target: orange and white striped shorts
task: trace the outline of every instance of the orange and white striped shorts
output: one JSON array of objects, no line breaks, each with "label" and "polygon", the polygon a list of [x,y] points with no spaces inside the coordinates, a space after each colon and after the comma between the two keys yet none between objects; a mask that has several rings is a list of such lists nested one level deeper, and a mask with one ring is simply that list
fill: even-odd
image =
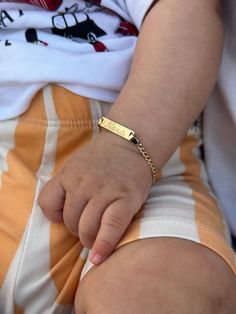
[{"label": "orange and white striped shorts", "polygon": [[[71,152],[81,147],[89,141],[97,131],[97,123],[100,116],[105,115],[111,105],[81,97],[57,86],[47,86],[35,96],[29,109],[21,117],[0,122],[0,314],[49,314],[72,313],[74,296],[81,277],[91,266],[88,261],[88,250],[82,246],[78,239],[72,236],[62,224],[52,224],[43,215],[37,203],[38,193],[45,182],[59,169],[62,162]],[[208,247],[222,257],[236,275],[235,256],[229,245],[227,227],[216,200],[210,191],[204,166],[200,158],[201,128],[196,124],[190,129],[179,147],[163,169],[159,182],[152,187],[151,193],[143,208],[132,222],[120,244],[124,245],[135,240],[153,237],[171,237],[187,239]]]}]

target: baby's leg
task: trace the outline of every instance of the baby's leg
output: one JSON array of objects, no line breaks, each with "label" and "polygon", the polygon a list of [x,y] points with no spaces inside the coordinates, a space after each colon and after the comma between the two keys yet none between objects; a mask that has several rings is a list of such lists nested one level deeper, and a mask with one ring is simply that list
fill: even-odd
[{"label": "baby's leg", "polygon": [[115,253],[103,264],[90,270],[91,265],[87,263],[84,268],[84,276],[77,292],[76,303],[76,314],[95,314],[99,313],[126,314],[130,313],[141,314],[163,313],[190,314],[215,314],[220,313],[233,314],[236,310],[236,279],[235,256],[228,243],[228,235],[224,220],[217,203],[209,188],[204,166],[200,159],[200,151],[199,146],[201,141],[199,124],[195,124],[189,131],[182,143],[163,170],[161,179],[152,189],[151,194],[141,212],[137,215]]},{"label": "baby's leg", "polygon": [[133,242],[119,249],[105,262],[100,266],[92,269],[84,278],[78,289],[76,301],[76,314],[132,314],[162,314],[166,313],[181,314],[234,314],[236,307],[236,281],[234,275],[226,263],[212,251],[198,244],[185,240],[173,238],[156,238]]}]

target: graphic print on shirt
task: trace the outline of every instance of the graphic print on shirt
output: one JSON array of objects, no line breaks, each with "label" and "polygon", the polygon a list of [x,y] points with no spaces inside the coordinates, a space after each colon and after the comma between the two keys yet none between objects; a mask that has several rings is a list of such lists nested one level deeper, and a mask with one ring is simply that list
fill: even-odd
[{"label": "graphic print on shirt", "polygon": [[[114,102],[127,78],[137,42],[137,29],[141,28],[143,18],[153,0],[140,0],[136,1],[126,0],[46,0],[33,0],[0,0],[0,23],[1,77],[0,92],[1,96],[0,113],[0,120],[8,119],[19,115],[27,110],[32,99],[38,90],[48,83],[59,85],[77,94],[107,102]],[[53,10],[49,4],[54,4],[59,7]],[[77,30],[76,26],[83,26],[88,28]],[[47,8],[42,6],[41,1],[45,1]],[[78,37],[78,31],[82,33],[82,38]],[[62,25],[58,23],[60,17]],[[105,51],[100,54],[96,51]]]},{"label": "graphic print on shirt", "polygon": [[[126,21],[120,17],[114,12],[101,6],[101,1],[89,1],[85,0],[77,1],[64,1],[60,0],[56,1],[47,0],[43,6],[40,1],[28,0],[15,0],[12,2],[31,3],[29,4],[40,6],[51,10],[59,7],[59,12],[58,9],[56,15],[49,17],[50,24],[48,29],[52,34],[61,36],[70,39],[75,42],[81,43],[86,42],[92,45],[96,52],[110,51],[101,39],[102,37],[106,38],[107,32],[105,27],[105,31],[101,25],[101,19],[98,25],[97,17],[96,13],[108,13],[109,15],[118,17],[118,24],[113,26],[113,34],[128,36],[138,36],[138,29],[131,23]],[[44,38],[45,31],[30,25],[24,32],[26,42],[45,46],[49,46],[51,42],[48,37]],[[21,9],[17,15],[15,11],[13,15],[11,11],[0,10],[0,29],[3,28],[7,29],[9,26],[11,29],[14,22],[18,23],[18,18],[24,16],[25,19],[28,12]],[[2,41],[5,46],[10,46],[13,42],[9,39],[4,38]]]},{"label": "graphic print on shirt", "polygon": [[121,34],[125,36],[138,36],[139,33],[136,27],[132,24],[124,20],[122,20],[121,19],[120,24],[116,32],[117,33]]},{"label": "graphic print on shirt", "polygon": [[[107,47],[100,41],[97,39],[108,34],[103,30],[90,18],[88,14],[84,13],[79,16],[72,13],[61,13],[52,17],[52,22],[53,26],[52,33],[58,35],[74,40],[79,39],[87,40],[94,48],[96,52],[108,51]],[[81,20],[79,21],[79,17]]]},{"label": "graphic print on shirt", "polygon": [[[6,10],[0,10],[0,30],[9,27],[7,26],[15,22],[15,18]],[[17,18],[20,17],[22,17],[24,14],[23,10],[18,10],[18,14]]]},{"label": "graphic print on shirt", "polygon": [[26,41],[30,43],[38,44],[42,44],[44,46],[48,46],[48,43],[39,39],[38,37],[37,30],[33,28],[29,28],[31,29],[27,29],[25,33]]},{"label": "graphic print on shirt", "polygon": [[[14,23],[15,19],[7,10],[0,10],[0,30],[3,29],[7,28],[10,24]],[[24,13],[22,9],[18,10],[18,14],[17,18],[24,16]],[[4,41],[4,46],[10,46],[12,45],[11,41],[7,39],[7,40]],[[1,37],[0,39],[0,43],[2,41]]]}]

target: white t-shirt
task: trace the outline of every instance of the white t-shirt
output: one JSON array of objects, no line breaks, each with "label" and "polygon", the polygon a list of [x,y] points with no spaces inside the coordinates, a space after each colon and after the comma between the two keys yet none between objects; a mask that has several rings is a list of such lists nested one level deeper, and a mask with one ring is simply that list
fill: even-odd
[{"label": "white t-shirt", "polygon": [[[8,119],[17,116],[26,110],[36,92],[48,83],[55,83],[83,96],[110,102],[114,102],[126,79],[128,74],[140,27],[143,19],[153,0],[47,0],[20,0],[4,1],[0,0],[0,120]],[[29,1],[35,5],[25,4]]]},{"label": "white t-shirt", "polygon": [[225,212],[233,233],[236,237],[236,0],[222,0],[224,11],[225,33],[225,42],[222,62],[219,74],[218,82],[212,95],[205,111],[204,126],[204,135],[206,162],[209,175],[214,191],[218,197]]}]

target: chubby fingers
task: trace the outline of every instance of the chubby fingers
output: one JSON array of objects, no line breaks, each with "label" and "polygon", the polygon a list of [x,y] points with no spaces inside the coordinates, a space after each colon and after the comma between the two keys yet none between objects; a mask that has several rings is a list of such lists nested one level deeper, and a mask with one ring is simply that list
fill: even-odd
[{"label": "chubby fingers", "polygon": [[58,181],[57,177],[54,177],[48,181],[44,186],[40,192],[38,199],[38,203],[45,215],[50,221],[57,223],[59,223],[63,221],[63,210],[65,199],[65,192],[63,187],[59,180]]},{"label": "chubby fingers", "polygon": [[100,227],[94,243],[92,249],[90,260],[92,263],[97,265],[103,262],[115,249],[118,243],[122,237],[124,233],[128,227],[135,213],[139,210],[131,209],[131,202],[125,199],[117,199],[108,206],[105,211],[102,217]]},{"label": "chubby fingers", "polygon": [[78,226],[82,212],[86,206],[89,199],[84,192],[82,193],[76,189],[72,192],[66,191],[60,181],[59,176],[54,176],[46,183],[39,194],[38,203],[47,218],[51,221],[55,223],[60,223],[64,222],[65,225],[70,232],[78,238]]},{"label": "chubby fingers", "polygon": [[113,252],[129,225],[133,217],[140,208],[134,205],[133,197],[112,197],[113,192],[96,194],[96,196],[85,197],[84,193],[78,191],[73,193],[69,193],[65,191],[59,179],[55,176],[44,186],[40,193],[38,201],[41,208],[47,218],[51,221],[57,223],[63,222],[71,233],[79,237],[81,242],[85,247],[92,248],[91,256],[90,258],[91,262],[97,265],[101,263]]},{"label": "chubby fingers", "polygon": [[74,193],[68,193],[67,191],[63,210],[63,220],[65,225],[70,232],[77,237],[79,237],[78,231],[78,227],[82,212],[83,212],[84,208],[86,208],[86,204],[88,203],[89,199],[85,194],[78,191],[76,192],[78,193],[72,192]]}]

